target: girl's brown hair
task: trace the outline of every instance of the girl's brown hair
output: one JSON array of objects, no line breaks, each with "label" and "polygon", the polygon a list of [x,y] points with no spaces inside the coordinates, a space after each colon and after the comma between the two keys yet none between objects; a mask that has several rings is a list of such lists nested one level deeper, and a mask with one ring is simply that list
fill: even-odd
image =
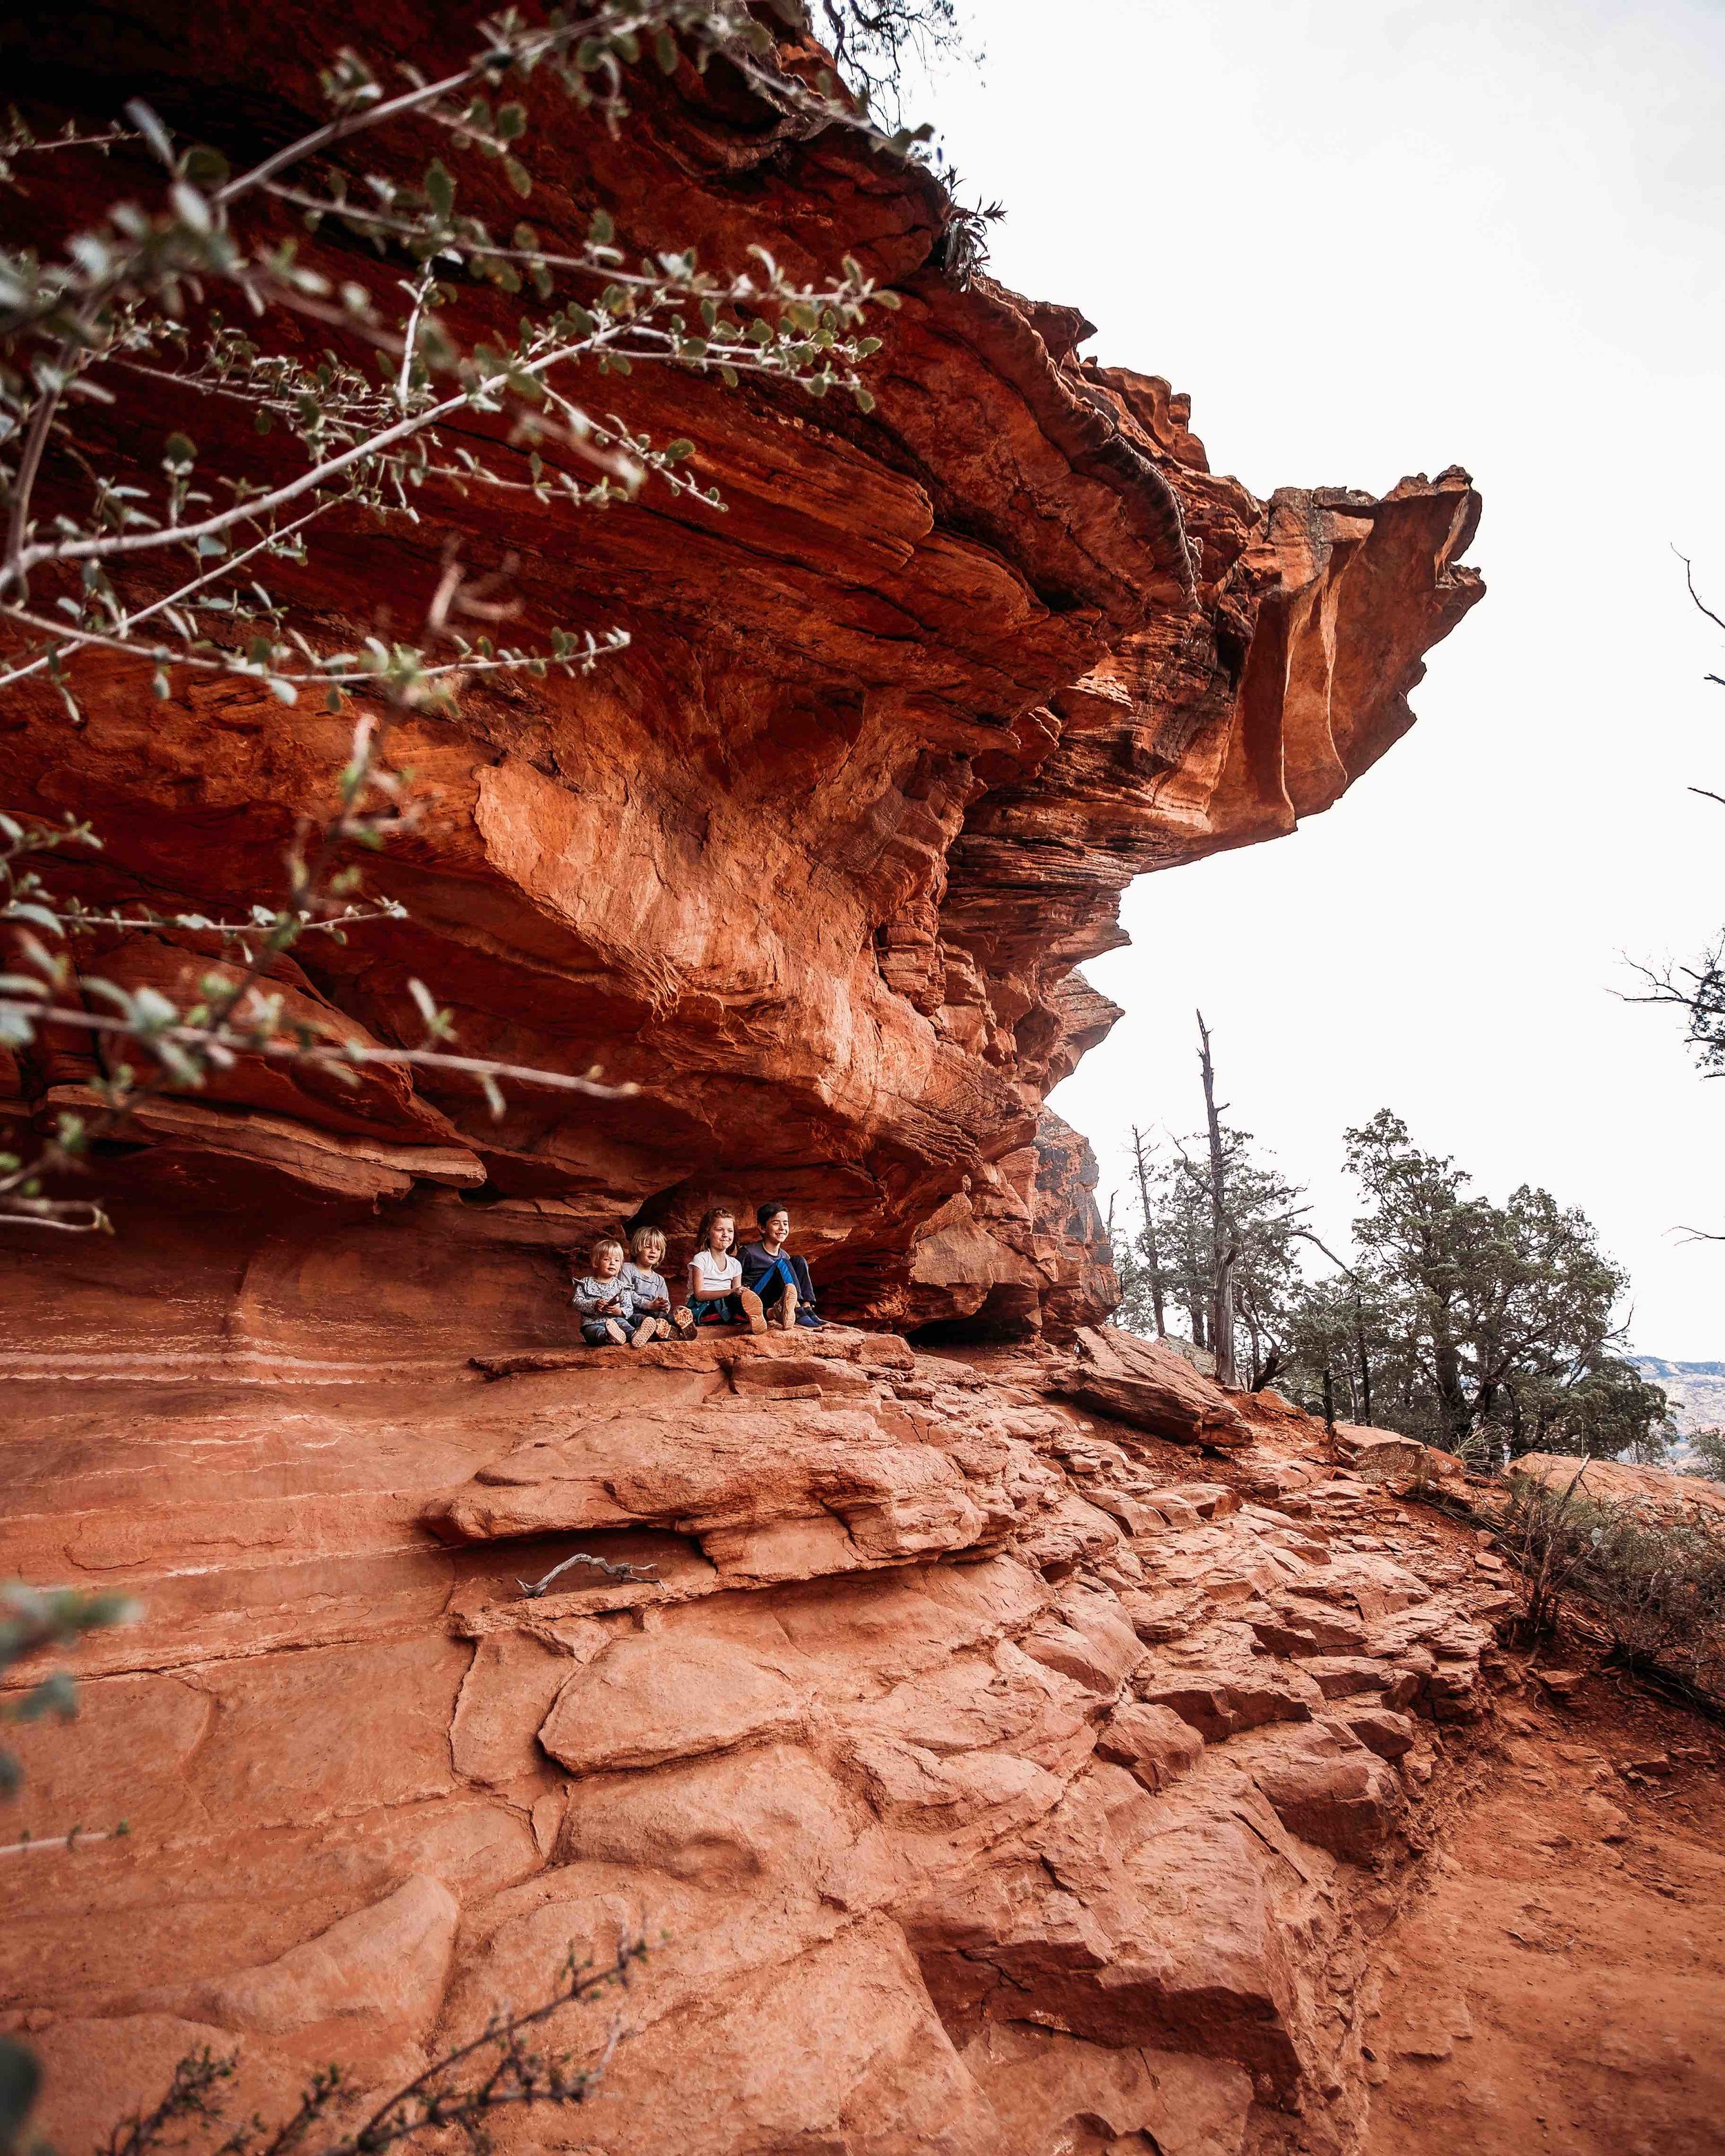
[{"label": "girl's brown hair", "polygon": [[728,1207],[712,1206],[702,1216],[697,1232],[697,1248],[708,1248],[712,1229],[720,1220],[729,1220],[735,1226],[735,1214]]},{"label": "girl's brown hair", "polygon": [[594,1240],[589,1249],[589,1263],[594,1262],[600,1253],[606,1250],[615,1250],[621,1255],[624,1250],[624,1245],[615,1236],[602,1235]]},{"label": "girl's brown hair", "polygon": [[635,1228],[629,1239],[629,1249],[630,1256],[639,1262],[650,1246],[656,1245],[661,1255],[668,1248],[666,1237],[663,1229],[656,1226],[649,1224]]}]

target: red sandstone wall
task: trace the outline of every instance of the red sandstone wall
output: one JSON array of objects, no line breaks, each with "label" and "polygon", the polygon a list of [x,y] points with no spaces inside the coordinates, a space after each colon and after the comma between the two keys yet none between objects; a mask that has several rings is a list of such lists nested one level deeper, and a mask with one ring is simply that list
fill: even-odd
[{"label": "red sandstone wall", "polygon": [[[151,1147],[121,1176],[121,1206],[210,1209],[229,1286],[223,1326],[251,1326],[255,1270],[293,1272],[285,1250],[333,1243],[426,1277],[480,1242],[510,1276],[505,1332],[545,1326],[547,1218],[569,1240],[637,1215],[685,1231],[714,1191],[746,1199],[769,1183],[797,1211],[832,1306],[883,1321],[1074,1322],[1106,1306],[1105,1266],[1039,1214],[1032,1162],[1042,1099],[1114,1015],[1072,969],[1118,941],[1117,898],[1133,875],[1281,832],[1332,801],[1407,726],[1423,653],[1480,595],[1460,559],[1479,508],[1464,474],[1406,481],[1389,496],[1285,491],[1266,504],[1208,471],[1184,403],[1160,382],[1078,359],[1082,318],[979,283],[960,291],[933,264],[944,208],[928,177],[831,132],[811,137],[718,72],[644,87],[644,110],[614,144],[554,99],[534,106],[545,244],[561,245],[603,199],[630,247],[694,240],[721,267],[761,239],[793,271],[824,274],[847,247],[904,299],[874,370],[875,413],[644,374],[607,388],[632,422],[691,435],[729,512],[662,501],[599,517],[428,490],[418,527],[357,518],[326,537],[292,595],[338,641],[417,619],[450,539],[476,572],[510,567],[522,641],[556,624],[629,629],[634,645],[588,680],[475,684],[459,720],[408,730],[426,821],[376,872],[417,916],[301,955],[298,993],[388,1040],[418,1037],[408,978],[434,982],[469,1051],[632,1081],[633,1101],[567,1105],[519,1092],[499,1125],[459,1086],[320,1101],[260,1071],[136,1127]],[[215,909],[267,898],[293,818],[325,805],[346,723],[223,680],[179,680],[166,704],[100,660],[80,662],[84,729],[32,684],[0,723],[0,797],[14,808],[90,815],[109,844],[91,892]],[[62,8],[5,27],[7,70],[59,115],[104,121],[141,88],[170,121],[234,149],[286,136],[316,109],[314,63],[348,31],[317,3],[181,11],[150,0],[121,19]],[[67,157],[18,213],[57,239],[105,190],[154,183],[121,151],[110,165]],[[461,33],[400,0],[367,16],[370,49],[462,52]],[[1,1074],[17,1116],[44,1115],[90,1065],[61,1052]],[[105,962],[145,978],[202,967],[208,953],[143,939]],[[127,415],[121,452],[188,419],[164,398]],[[490,294],[465,303],[470,334],[513,304]],[[210,454],[223,446],[222,413],[202,408],[194,429]],[[498,1201],[476,1230],[464,1200]]]}]

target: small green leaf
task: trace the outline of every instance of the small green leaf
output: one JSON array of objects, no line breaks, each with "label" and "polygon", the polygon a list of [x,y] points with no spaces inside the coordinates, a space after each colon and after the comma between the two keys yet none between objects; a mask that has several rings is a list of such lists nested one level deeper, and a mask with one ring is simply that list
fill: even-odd
[{"label": "small green leaf", "polygon": [[441,220],[447,220],[451,214],[455,192],[454,180],[439,160],[434,159],[428,167],[424,179],[424,192],[435,215]]},{"label": "small green leaf", "polygon": [[504,163],[504,170],[510,184],[517,195],[524,198],[531,194],[533,184],[531,177],[526,167],[513,156],[506,157]]},{"label": "small green leaf", "polygon": [[188,150],[182,159],[180,168],[182,177],[206,189],[219,187],[228,180],[231,169],[228,160],[219,151],[208,145],[198,145]]},{"label": "small green leaf", "polygon": [[661,27],[655,34],[655,56],[660,68],[668,77],[675,74],[679,55],[675,38],[668,28]]},{"label": "small green leaf", "polygon": [[164,461],[169,465],[188,467],[195,462],[198,454],[196,444],[184,433],[174,432],[168,436],[164,446]]},{"label": "small green leaf", "polygon": [[614,239],[615,234],[614,223],[608,213],[603,208],[595,208],[589,219],[588,239],[595,244],[608,245]]}]

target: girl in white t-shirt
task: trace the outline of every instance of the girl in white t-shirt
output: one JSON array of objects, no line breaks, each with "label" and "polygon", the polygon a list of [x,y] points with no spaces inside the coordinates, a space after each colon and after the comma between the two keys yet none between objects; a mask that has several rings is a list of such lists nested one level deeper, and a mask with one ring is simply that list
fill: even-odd
[{"label": "girl in white t-shirt", "polygon": [[734,1215],[726,1209],[713,1207],[703,1216],[698,1233],[697,1247],[688,1269],[688,1298],[698,1325],[747,1322],[752,1333],[765,1333],[766,1323],[760,1296],[742,1286],[742,1265],[731,1250],[736,1235]]}]

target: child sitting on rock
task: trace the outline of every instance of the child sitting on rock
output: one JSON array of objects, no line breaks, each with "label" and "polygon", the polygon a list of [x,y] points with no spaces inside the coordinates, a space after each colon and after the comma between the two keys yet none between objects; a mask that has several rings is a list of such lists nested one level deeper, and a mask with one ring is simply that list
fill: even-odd
[{"label": "child sitting on rock", "polygon": [[686,1304],[672,1308],[668,1285],[658,1269],[665,1257],[666,1238],[660,1229],[651,1225],[637,1228],[630,1236],[629,1257],[622,1266],[621,1277],[630,1295],[635,1316],[644,1317],[661,1338],[692,1333],[695,1320]]},{"label": "child sitting on rock", "polygon": [[824,1322],[816,1313],[814,1286],[806,1261],[785,1249],[791,1225],[788,1209],[779,1201],[768,1201],[757,1209],[760,1239],[742,1247],[740,1260],[745,1285],[758,1294],[770,1324],[775,1319],[783,1328],[824,1329]]},{"label": "child sitting on rock", "polygon": [[753,1334],[765,1333],[766,1323],[760,1297],[742,1286],[742,1264],[730,1251],[735,1238],[735,1216],[726,1209],[714,1206],[701,1218],[697,1247],[688,1270],[689,1299],[697,1325],[746,1322]]},{"label": "child sitting on rock", "polygon": [[589,1250],[589,1273],[573,1281],[572,1303],[579,1318],[583,1339],[589,1345],[644,1345],[657,1335],[657,1321],[650,1317],[637,1317],[631,1291],[622,1278],[624,1255],[623,1245],[614,1237],[600,1237]]}]

